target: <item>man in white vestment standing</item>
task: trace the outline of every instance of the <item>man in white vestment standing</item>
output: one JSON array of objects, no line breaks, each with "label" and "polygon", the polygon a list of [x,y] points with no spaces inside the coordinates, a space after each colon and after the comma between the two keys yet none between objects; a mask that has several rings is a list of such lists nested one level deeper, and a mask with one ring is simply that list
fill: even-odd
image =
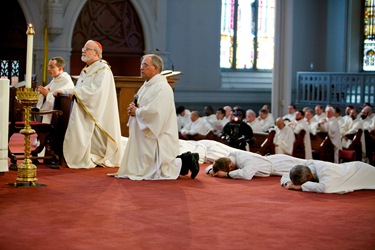
[{"label": "man in white vestment standing", "polygon": [[163,70],[164,65],[162,60],[158,55],[150,54],[142,57],[141,70],[142,75],[146,80],[137,93],[138,96],[137,103],[130,103],[128,109],[129,119],[128,123],[129,129],[129,137],[119,171],[113,175],[119,178],[128,178],[134,180],[156,180],[167,179],[174,180],[178,178],[180,174],[185,175],[191,170],[190,178],[194,179],[199,171],[198,154],[189,154],[189,164],[184,164],[186,157],[176,158],[179,153],[179,144],[177,122],[173,91],[167,81],[166,77],[160,74]]},{"label": "man in white vestment standing", "polygon": [[316,160],[309,160],[304,164],[299,164],[291,169],[289,173],[283,175],[281,179],[281,185],[287,189],[294,190],[300,190],[308,192],[327,193],[344,193],[351,192],[355,190],[366,189],[375,189],[375,167],[360,161],[355,161],[339,164]]},{"label": "man in white vestment standing", "polygon": [[60,93],[67,94],[74,100],[69,122],[64,141],[63,150],[65,159],[69,168],[93,168],[97,166],[112,167],[118,167],[120,163],[123,152],[121,148],[121,133],[116,92],[114,78],[111,70],[107,62],[102,59],[102,46],[98,41],[88,40],[82,50],[82,55],[81,60],[86,63],[77,81],[76,87],[57,91],[56,94]]}]

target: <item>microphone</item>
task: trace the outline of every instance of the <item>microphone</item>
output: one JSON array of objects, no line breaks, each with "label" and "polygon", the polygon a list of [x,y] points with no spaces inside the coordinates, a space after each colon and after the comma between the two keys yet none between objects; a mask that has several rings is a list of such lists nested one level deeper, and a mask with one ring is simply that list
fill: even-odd
[{"label": "microphone", "polygon": [[138,96],[139,98],[138,94],[135,94],[134,96],[134,100],[133,101],[136,107],[138,107],[137,101],[138,103]]},{"label": "microphone", "polygon": [[[173,73],[174,71],[174,66],[173,62],[170,57],[166,54],[163,55],[168,59],[168,60],[171,64],[171,69]],[[157,48],[156,47],[156,51],[157,51],[161,53],[163,53]]]}]

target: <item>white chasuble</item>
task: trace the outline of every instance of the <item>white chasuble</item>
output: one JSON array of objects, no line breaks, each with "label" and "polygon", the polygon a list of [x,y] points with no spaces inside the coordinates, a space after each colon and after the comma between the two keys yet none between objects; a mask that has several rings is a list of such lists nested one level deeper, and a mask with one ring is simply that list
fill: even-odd
[{"label": "white chasuble", "polygon": [[73,168],[93,168],[99,165],[106,167],[118,167],[120,163],[122,155],[121,138],[121,133],[115,84],[113,75],[107,63],[102,59],[83,69],[78,80],[75,88],[67,90],[63,90],[63,93],[73,93],[77,99],[73,104],[68,127],[66,133],[63,146],[64,154],[68,167]]}]

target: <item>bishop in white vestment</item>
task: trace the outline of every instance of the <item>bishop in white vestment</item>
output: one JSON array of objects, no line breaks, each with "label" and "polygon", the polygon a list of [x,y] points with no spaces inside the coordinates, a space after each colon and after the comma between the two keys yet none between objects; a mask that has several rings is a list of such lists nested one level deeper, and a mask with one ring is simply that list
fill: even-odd
[{"label": "bishop in white vestment", "polygon": [[67,130],[64,141],[63,150],[65,159],[69,168],[93,168],[98,165],[106,167],[119,167],[123,151],[121,148],[121,133],[115,84],[112,72],[107,62],[101,59],[102,49],[101,45],[95,41],[89,40],[82,50],[82,58],[87,64],[81,72],[75,88],[61,91],[59,93],[69,94],[74,97],[74,101]]}]

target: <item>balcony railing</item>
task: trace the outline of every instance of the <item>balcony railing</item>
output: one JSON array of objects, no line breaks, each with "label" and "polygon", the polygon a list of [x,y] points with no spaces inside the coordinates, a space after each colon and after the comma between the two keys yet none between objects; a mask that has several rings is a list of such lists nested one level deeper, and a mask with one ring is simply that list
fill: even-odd
[{"label": "balcony railing", "polygon": [[297,104],[309,106],[318,104],[323,105],[329,105],[342,107],[348,105],[352,105],[356,107],[362,106],[364,102],[370,103],[371,106],[375,106],[375,73],[347,73],[325,72],[297,72]]}]

